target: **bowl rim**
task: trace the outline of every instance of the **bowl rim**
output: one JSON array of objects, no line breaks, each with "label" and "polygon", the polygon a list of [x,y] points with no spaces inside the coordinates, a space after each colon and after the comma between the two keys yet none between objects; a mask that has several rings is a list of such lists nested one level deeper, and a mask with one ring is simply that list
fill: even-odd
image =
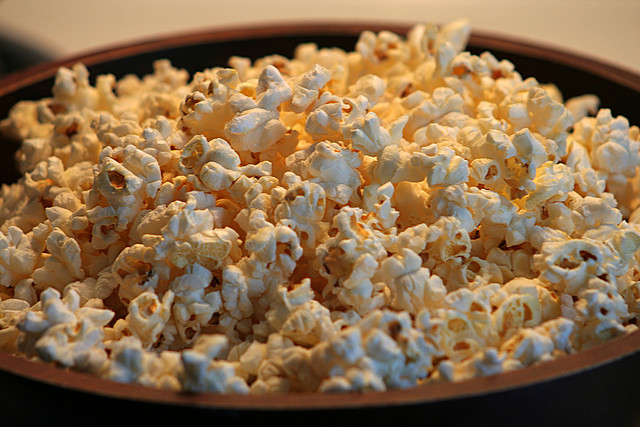
[{"label": "bowl rim", "polygon": [[[213,408],[221,410],[306,410],[353,409],[376,406],[392,406],[423,404],[497,393],[559,379],[593,369],[640,353],[640,330],[584,350],[547,362],[509,372],[457,382],[430,383],[406,389],[394,389],[382,392],[350,393],[348,400],[341,394],[298,393],[288,394],[285,400],[279,395],[250,395],[244,396],[207,393],[192,394],[151,388],[135,384],[119,383],[81,372],[73,371],[39,361],[33,361],[0,350],[0,371],[43,383],[100,396],[170,405]],[[81,62],[88,66],[108,61],[182,46],[256,38],[326,35],[333,36],[356,36],[364,30],[378,31],[387,30],[405,35],[411,24],[370,22],[314,22],[304,24],[274,23],[249,27],[245,26],[212,29],[156,37],[131,43],[120,44],[48,62],[8,75],[0,80],[0,97],[55,75],[57,68]],[[491,51],[497,50],[522,55],[530,58],[544,60],[579,69],[620,84],[636,92],[640,92],[640,74],[629,70],[559,48],[513,37],[473,31],[468,44]]]},{"label": "bowl rim", "polygon": [[451,401],[506,392],[533,386],[576,375],[640,353],[640,331],[636,331],[574,354],[567,355],[551,361],[491,376],[478,377],[458,382],[441,382],[424,384],[409,388],[378,391],[348,393],[349,398],[345,400],[345,394],[335,393],[289,393],[284,399],[282,395],[248,395],[204,393],[188,393],[152,388],[136,384],[120,383],[82,372],[61,368],[53,364],[32,360],[0,351],[0,371],[53,386],[110,398],[187,407],[204,407],[221,410],[254,410],[263,411],[286,410],[328,410],[383,406],[403,406]]}]

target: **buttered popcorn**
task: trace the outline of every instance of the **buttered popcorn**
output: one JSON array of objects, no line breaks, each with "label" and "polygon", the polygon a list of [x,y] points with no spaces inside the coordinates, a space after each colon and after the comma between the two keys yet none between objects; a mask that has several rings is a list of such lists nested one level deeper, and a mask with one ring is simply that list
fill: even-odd
[{"label": "buttered popcorn", "polygon": [[155,62],[153,74],[141,77],[98,76],[94,87],[83,64],[58,70],[50,99],[18,102],[0,128],[23,143],[16,157],[24,177],[2,187],[0,203],[0,349],[113,380],[178,391],[252,394],[381,390],[497,374],[558,358],[637,330],[640,313],[640,201],[639,193],[640,133],[637,127],[601,108],[593,95],[562,102],[558,89],[521,76],[511,64],[486,52],[478,56],[463,51],[470,31],[464,20],[442,26],[416,25],[405,38],[389,32],[362,32],[353,52],[301,44],[291,60],[275,54],[253,62],[234,56],[229,68],[215,67],[190,76],[164,60]]}]

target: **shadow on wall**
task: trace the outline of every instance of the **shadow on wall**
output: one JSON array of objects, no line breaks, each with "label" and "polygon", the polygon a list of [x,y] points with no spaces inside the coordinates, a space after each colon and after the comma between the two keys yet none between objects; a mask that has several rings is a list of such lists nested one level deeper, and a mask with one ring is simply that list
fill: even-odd
[{"label": "shadow on wall", "polygon": [[7,35],[0,32],[0,78],[13,72],[21,70],[45,61],[53,60],[53,56],[45,53],[37,47],[15,39]]}]

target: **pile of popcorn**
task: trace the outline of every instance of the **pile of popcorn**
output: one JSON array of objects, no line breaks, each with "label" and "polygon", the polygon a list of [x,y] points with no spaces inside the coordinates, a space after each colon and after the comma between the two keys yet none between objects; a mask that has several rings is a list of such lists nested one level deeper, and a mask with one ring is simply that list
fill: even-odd
[{"label": "pile of popcorn", "polygon": [[467,22],[457,21],[444,26],[416,25],[405,38],[390,32],[362,32],[353,52],[302,44],[291,60],[276,54],[253,61],[233,56],[227,68],[210,68],[190,76],[165,60],[155,62],[152,76],[98,76],[93,86],[83,64],[58,70],[51,98],[19,102],[0,126],[9,136],[23,140],[17,158],[23,178],[2,188],[0,206],[0,350],[122,382],[181,391],[252,394],[382,390],[496,374],[551,360],[637,330],[640,313],[640,131],[623,117],[614,117],[590,95],[563,102],[557,88],[517,74],[512,63],[486,52],[478,56],[463,51],[470,32]]}]

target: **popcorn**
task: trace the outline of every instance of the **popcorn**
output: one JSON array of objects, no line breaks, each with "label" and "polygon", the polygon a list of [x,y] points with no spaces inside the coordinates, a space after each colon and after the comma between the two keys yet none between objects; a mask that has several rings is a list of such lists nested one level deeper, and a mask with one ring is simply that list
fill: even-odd
[{"label": "popcorn", "polygon": [[485,52],[478,56],[463,51],[470,29],[464,20],[442,26],[416,25],[405,38],[387,31],[362,33],[353,52],[307,44],[299,46],[290,60],[278,54],[255,60],[231,57],[228,68],[214,67],[190,75],[164,60],[155,62],[152,76],[97,76],[93,85],[83,64],[58,70],[51,98],[17,103],[0,127],[9,137],[23,140],[17,158],[23,178],[0,189],[0,349],[113,380],[175,391],[250,394],[382,391],[436,381],[457,381],[497,374],[558,358],[634,331],[640,314],[640,176],[640,131],[587,95],[564,102],[557,87],[520,76],[513,64]]},{"label": "popcorn", "polygon": [[237,113],[225,126],[225,135],[229,140],[230,145],[237,151],[244,151],[259,152],[268,148],[285,135],[286,128],[279,118],[278,110],[268,110],[260,108],[253,108]]},{"label": "popcorn", "polygon": [[80,110],[85,107],[92,109],[97,108],[97,93],[96,89],[90,86],[88,79],[89,75],[88,71],[84,65],[80,63],[75,63],[71,69],[65,67],[61,67],[56,74],[54,85],[52,91],[54,96],[53,100],[61,105],[67,110]]},{"label": "popcorn", "polygon": [[76,240],[66,236],[60,229],[54,228],[46,239],[46,248],[49,255],[44,261],[44,265],[33,271],[33,278],[37,285],[43,289],[49,287],[53,287],[60,290],[68,283],[86,277],[82,267],[80,248]]},{"label": "popcorn", "polygon": [[251,302],[248,297],[248,286],[240,269],[234,266],[228,266],[223,270],[221,296],[223,301],[224,307],[232,317],[238,320],[249,317],[253,312],[253,307]]},{"label": "popcorn", "polygon": [[91,371],[99,374],[107,359],[107,354],[100,347],[101,342],[102,330],[85,321],[77,325],[63,324],[53,325],[35,344],[36,352],[39,358],[47,362],[56,362],[63,366],[72,367],[85,371]]},{"label": "popcorn", "polygon": [[263,70],[260,76],[256,90],[257,95],[256,100],[259,108],[262,108],[266,110],[273,110],[283,103],[290,100],[293,92],[276,67],[270,65]]},{"label": "popcorn", "polygon": [[600,102],[596,95],[586,94],[568,99],[565,103],[566,108],[571,112],[573,116],[575,121],[578,122],[589,115],[593,115],[596,114]]},{"label": "popcorn", "polygon": [[384,94],[386,87],[385,81],[378,76],[373,74],[369,74],[359,78],[350,90],[349,97],[356,98],[359,96],[365,96],[368,100],[368,108],[371,109]]},{"label": "popcorn", "polygon": [[568,340],[574,326],[570,320],[560,317],[549,321],[535,328],[531,328],[521,329],[517,335],[508,340],[501,346],[501,350],[511,353],[511,357],[525,365],[549,360],[556,355],[554,353],[567,354],[573,351],[571,344]]},{"label": "popcorn", "polygon": [[25,354],[34,355],[47,362],[54,361],[64,366],[99,374],[107,361],[107,357],[102,343],[103,329],[111,320],[115,313],[100,308],[80,307],[78,294],[71,290],[62,299],[60,292],[53,288],[49,288],[41,294],[41,301],[38,305],[23,310],[24,316],[17,317],[15,325],[21,333],[17,337],[17,349]]},{"label": "popcorn", "polygon": [[249,390],[245,381],[236,375],[236,369],[233,363],[215,359],[223,355],[228,344],[225,336],[215,335],[206,337],[201,337],[195,345],[193,349],[182,352],[182,361],[184,372],[180,379],[183,389],[192,392],[210,391],[220,393],[246,394]]},{"label": "popcorn", "polygon": [[403,128],[408,118],[404,116],[398,119],[391,124],[391,129],[386,129],[380,126],[380,120],[374,112],[368,112],[364,118],[350,123],[343,128],[344,137],[353,141],[352,146],[367,155],[375,156],[386,146],[400,139]]},{"label": "popcorn", "polygon": [[291,171],[302,178],[318,184],[324,189],[327,197],[342,205],[346,204],[352,199],[358,199],[356,190],[362,182],[361,175],[357,168],[362,164],[359,154],[336,143],[323,141],[315,143],[305,150],[296,152],[287,158],[286,162]]},{"label": "popcorn", "polygon": [[161,301],[155,293],[149,291],[145,291],[132,300],[128,307],[128,314],[125,319],[118,320],[114,326],[114,329],[127,335],[133,335],[137,337],[145,348],[149,348],[152,344],[156,342],[169,319],[171,312],[171,307],[175,294],[171,291],[167,291]]},{"label": "popcorn", "polygon": [[190,203],[174,202],[179,211],[176,215],[171,217],[161,230],[161,237],[148,241],[155,251],[155,260],[159,261],[164,260],[179,268],[183,268],[190,262],[196,262],[206,267],[217,268],[227,263],[228,258],[239,258],[238,235],[236,231],[228,227],[222,228],[213,228],[213,214],[207,209],[196,209],[195,199]]},{"label": "popcorn", "polygon": [[175,296],[172,312],[180,338],[186,343],[191,343],[198,337],[202,329],[207,326],[213,315],[221,311],[223,304],[221,291],[215,291],[205,294],[205,290],[213,279],[213,273],[196,263],[187,273],[174,279],[169,287]]},{"label": "popcorn", "polygon": [[[91,205],[94,209],[88,211],[88,217],[90,220],[98,218],[99,212],[111,211],[116,220],[114,226],[116,231],[121,231],[126,228],[129,222],[131,222],[142,207],[142,203],[144,199],[144,194],[150,192],[146,190],[146,185],[145,181],[121,164],[109,157],[105,157],[95,178],[91,196]],[[103,198],[110,208],[109,210],[105,209],[98,205],[100,198]]]},{"label": "popcorn", "polygon": [[582,338],[581,343],[583,347],[587,347],[601,341],[605,337],[615,336],[623,333],[624,328],[622,322],[629,317],[628,308],[623,298],[617,291],[616,286],[601,279],[595,278],[590,280],[587,289],[581,292],[581,298],[576,301],[574,305],[578,314],[577,321],[586,323],[581,332]]},{"label": "popcorn", "polygon": [[559,157],[565,154],[562,149],[563,148],[564,138],[563,132],[574,123],[574,119],[569,111],[560,103],[552,99],[546,91],[540,87],[529,89],[527,101],[527,108],[532,119],[532,129],[547,138],[556,138],[559,143]]},{"label": "popcorn", "polygon": [[161,274],[158,268],[154,269],[152,264],[153,258],[153,250],[141,244],[135,244],[123,250],[118,256],[110,268],[110,279],[114,280],[119,287],[118,292],[119,298],[126,306],[135,298],[149,289],[156,288],[160,280]]},{"label": "popcorn", "polygon": [[262,362],[258,369],[257,379],[252,386],[250,390],[251,394],[264,394],[268,393],[275,394],[294,392],[314,391],[317,386],[317,379],[314,374],[309,355],[310,351],[304,348],[296,346],[273,350],[271,353],[269,359]]},{"label": "popcorn", "polygon": [[310,280],[305,279],[300,285],[289,291],[283,286],[278,287],[277,295],[269,310],[265,315],[271,327],[283,336],[289,338],[296,344],[310,347],[331,337],[335,332],[328,310],[313,299],[313,293],[310,288]]},{"label": "popcorn", "polygon": [[425,323],[426,337],[435,344],[436,348],[441,351],[452,361],[459,362],[475,353],[480,349],[495,340],[494,336],[495,332],[491,327],[491,310],[487,295],[477,291],[471,291],[465,288],[461,288],[448,294],[445,300],[445,307],[433,310],[432,315],[421,320]]},{"label": "popcorn", "polygon": [[301,238],[301,243],[309,248],[315,249],[316,240],[320,238],[323,231],[322,223],[320,220],[325,216],[326,203],[326,195],[324,189],[318,184],[307,181],[303,181],[296,175],[290,172],[286,172],[283,178],[284,183],[289,187],[283,197],[283,201],[274,210],[274,219],[283,224],[288,226],[297,232],[300,237],[306,235],[306,239]]},{"label": "popcorn", "polygon": [[403,133],[406,140],[411,140],[416,131],[420,128],[434,122],[449,113],[454,112],[463,112],[463,100],[461,96],[449,88],[443,87],[439,87],[419,105],[410,111],[409,119]]},{"label": "popcorn", "polygon": [[536,173],[536,178],[532,181],[536,188],[523,198],[526,207],[530,207],[548,201],[562,201],[573,188],[574,184],[573,177],[567,166],[560,164],[554,164],[547,162],[539,167]]},{"label": "popcorn", "polygon": [[384,260],[380,267],[382,276],[384,281],[390,289],[392,301],[391,305],[394,309],[405,310],[411,313],[417,313],[426,306],[431,307],[436,306],[441,303],[447,292],[440,277],[430,274],[429,270],[421,266],[421,260],[419,256],[409,249],[404,248],[401,255],[395,255]]},{"label": "popcorn", "polygon": [[373,277],[373,273],[378,267],[378,262],[369,254],[362,255],[353,262],[351,272],[348,277],[340,281],[340,287],[335,290],[339,302],[346,307],[355,310],[358,314],[362,315],[370,311],[383,305],[383,296],[382,292],[384,288],[380,286],[375,286],[371,280]]},{"label": "popcorn", "polygon": [[21,230],[14,226],[10,226],[6,234],[0,233],[0,285],[7,287],[15,287],[21,280],[26,279],[32,274],[37,264],[44,247],[40,248],[37,240],[33,238],[33,233],[26,234]]},{"label": "popcorn", "polygon": [[356,51],[358,55],[359,62],[353,65],[354,61],[350,61],[353,68],[352,72],[358,76],[365,75],[371,73],[381,76],[394,73],[401,74],[408,70],[407,63],[411,61],[411,50],[407,44],[402,43],[398,35],[387,31],[383,31],[378,34],[368,31],[363,31],[356,44]]},{"label": "popcorn", "polygon": [[262,218],[261,211],[257,210],[256,213],[251,215],[250,219],[253,224],[259,224],[262,222],[263,227],[257,228],[256,233],[250,232],[245,242],[245,249],[252,253],[246,262],[261,270],[263,274],[270,276],[278,280],[285,281],[292,273],[295,268],[297,260],[302,256],[303,250],[299,243],[299,240],[295,232],[289,227],[282,225],[273,226]]},{"label": "popcorn", "polygon": [[328,341],[317,345],[311,351],[312,366],[316,375],[325,378],[320,385],[320,391],[331,391],[386,390],[388,386],[397,387],[407,387],[431,368],[435,349],[425,341],[424,337],[411,323],[409,316],[405,313],[398,314],[393,312],[377,310],[371,313],[355,325],[341,331]]},{"label": "popcorn", "polygon": [[162,388],[176,391],[182,388],[177,377],[183,371],[178,353],[166,351],[158,355],[143,349],[139,340],[134,337],[126,337],[113,344],[111,362],[108,367],[105,376],[115,381],[128,383],[135,382],[151,387]]},{"label": "popcorn", "polygon": [[323,88],[331,78],[330,71],[318,64],[316,64],[301,76],[299,83],[293,88],[291,103],[291,109],[297,113],[301,113],[309,107],[316,100],[320,93],[319,90]]},{"label": "popcorn", "polygon": [[509,358],[505,352],[501,352],[490,346],[486,350],[477,353],[457,365],[448,360],[442,361],[438,366],[437,371],[434,375],[434,380],[461,381],[472,378],[493,375],[504,372],[521,368],[522,364],[519,360]]},{"label": "popcorn", "polygon": [[442,217],[432,225],[440,230],[438,239],[434,241],[428,250],[430,255],[441,261],[447,261],[453,258],[458,257],[465,258],[469,256],[471,247],[469,236],[465,230],[461,227],[461,223],[454,217]]}]

